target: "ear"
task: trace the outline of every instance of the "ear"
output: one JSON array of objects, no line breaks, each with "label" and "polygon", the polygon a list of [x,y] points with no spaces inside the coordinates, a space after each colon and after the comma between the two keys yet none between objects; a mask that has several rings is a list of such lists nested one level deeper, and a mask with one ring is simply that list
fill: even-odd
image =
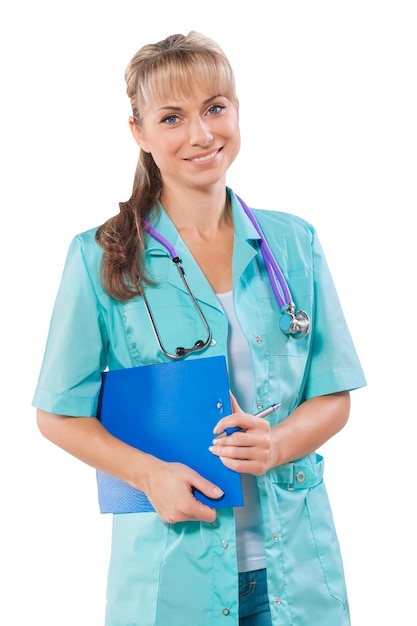
[{"label": "ear", "polygon": [[129,125],[133,136],[136,142],[140,147],[140,148],[146,152],[150,152],[147,148],[145,140],[143,136],[142,127],[137,124],[133,116],[129,116]]}]

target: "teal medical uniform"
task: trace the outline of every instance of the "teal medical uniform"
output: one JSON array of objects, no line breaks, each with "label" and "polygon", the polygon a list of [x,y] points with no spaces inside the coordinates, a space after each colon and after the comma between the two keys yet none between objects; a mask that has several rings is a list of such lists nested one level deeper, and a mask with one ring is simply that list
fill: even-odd
[{"label": "teal medical uniform", "polygon": [[[253,210],[292,291],[297,307],[308,312],[312,322],[311,333],[301,340],[285,336],[279,328],[279,312],[258,247],[259,236],[230,189],[235,233],[233,257],[233,293],[237,318],[247,338],[254,365],[256,392],[253,402],[253,412],[278,400],[283,406],[269,417],[271,425],[286,418],[303,399],[358,388],[366,384],[315,229],[303,220],[292,215],[265,210]],[[233,509],[219,509],[215,523],[193,522],[166,524],[154,512],[114,515],[107,599],[106,626],[238,626],[238,579]],[[99,265],[103,250],[95,242],[95,228],[73,238],[53,312],[43,363],[33,405],[54,413],[78,416],[95,416],[102,372],[107,367],[111,369],[145,365],[168,360],[159,349],[141,297],[122,304],[108,297],[100,284]],[[314,452],[304,458],[272,469],[257,479],[265,533],[265,550],[272,621],[274,626],[349,626],[349,612],[342,562],[323,477],[323,458]],[[199,317],[164,246],[147,236],[145,256],[148,273],[158,284],[147,288],[147,297],[164,345],[172,353],[178,345],[188,347],[205,336]],[[177,249],[191,287],[208,322],[213,339],[206,351],[187,358],[227,355],[228,322],[216,296],[166,213],[162,209],[152,225]]]}]

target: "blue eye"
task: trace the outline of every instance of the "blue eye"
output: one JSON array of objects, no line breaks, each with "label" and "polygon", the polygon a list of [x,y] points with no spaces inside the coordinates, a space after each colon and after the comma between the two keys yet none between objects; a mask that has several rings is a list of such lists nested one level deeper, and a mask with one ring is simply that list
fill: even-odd
[{"label": "blue eye", "polygon": [[168,124],[173,124],[177,122],[178,120],[178,116],[174,114],[171,114],[162,119],[162,122]]},{"label": "blue eye", "polygon": [[226,108],[224,105],[216,104],[209,107],[208,112],[211,115],[219,113],[222,110]]}]

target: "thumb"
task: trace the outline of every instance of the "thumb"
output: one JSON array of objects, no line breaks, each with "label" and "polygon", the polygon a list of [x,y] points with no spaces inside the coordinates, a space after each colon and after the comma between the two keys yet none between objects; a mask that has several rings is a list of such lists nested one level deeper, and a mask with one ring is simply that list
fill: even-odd
[{"label": "thumb", "polygon": [[238,403],[235,397],[229,389],[232,409],[232,413],[243,412]]},{"label": "thumb", "polygon": [[193,478],[192,485],[193,489],[199,491],[207,497],[213,499],[218,499],[225,495],[224,494],[223,490],[216,485],[210,481],[206,479],[197,473]]}]

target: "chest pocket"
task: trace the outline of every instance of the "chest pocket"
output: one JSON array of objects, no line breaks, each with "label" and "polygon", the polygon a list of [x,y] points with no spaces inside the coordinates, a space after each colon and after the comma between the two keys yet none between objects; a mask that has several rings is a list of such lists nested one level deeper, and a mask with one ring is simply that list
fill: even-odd
[{"label": "chest pocket", "polygon": [[267,352],[271,356],[282,356],[307,357],[309,351],[314,321],[313,316],[313,290],[309,276],[298,276],[287,279],[289,287],[295,301],[297,311],[302,308],[310,316],[311,326],[309,334],[303,338],[295,338],[281,331],[280,324],[282,314],[278,304],[271,290],[269,279],[267,275],[260,274],[253,278],[254,291],[259,315],[263,322],[262,335],[266,337],[268,342]]},{"label": "chest pocket", "polygon": [[[206,333],[198,314],[190,298],[180,290],[164,283],[147,290],[147,298],[162,345],[169,352],[173,354],[178,346],[191,347],[197,340],[206,338]],[[159,348],[152,325],[142,298],[138,298],[123,305],[122,318],[131,356],[135,365],[143,365],[167,360],[167,358]]]},{"label": "chest pocket", "polygon": [[305,338],[295,338],[282,332],[280,328],[281,313],[280,308],[271,290],[269,279],[266,274],[260,273],[252,278],[253,283],[250,292],[253,297],[253,304],[251,313],[245,306],[245,326],[256,332],[252,342],[253,348],[254,360],[263,374],[259,386],[259,395],[265,394],[272,401],[279,400],[282,404],[282,409],[276,419],[284,418],[297,403],[301,397],[308,366],[312,340],[314,322],[313,315],[313,297],[310,277],[306,274],[287,280],[297,308],[305,310],[310,317],[312,328]]}]

